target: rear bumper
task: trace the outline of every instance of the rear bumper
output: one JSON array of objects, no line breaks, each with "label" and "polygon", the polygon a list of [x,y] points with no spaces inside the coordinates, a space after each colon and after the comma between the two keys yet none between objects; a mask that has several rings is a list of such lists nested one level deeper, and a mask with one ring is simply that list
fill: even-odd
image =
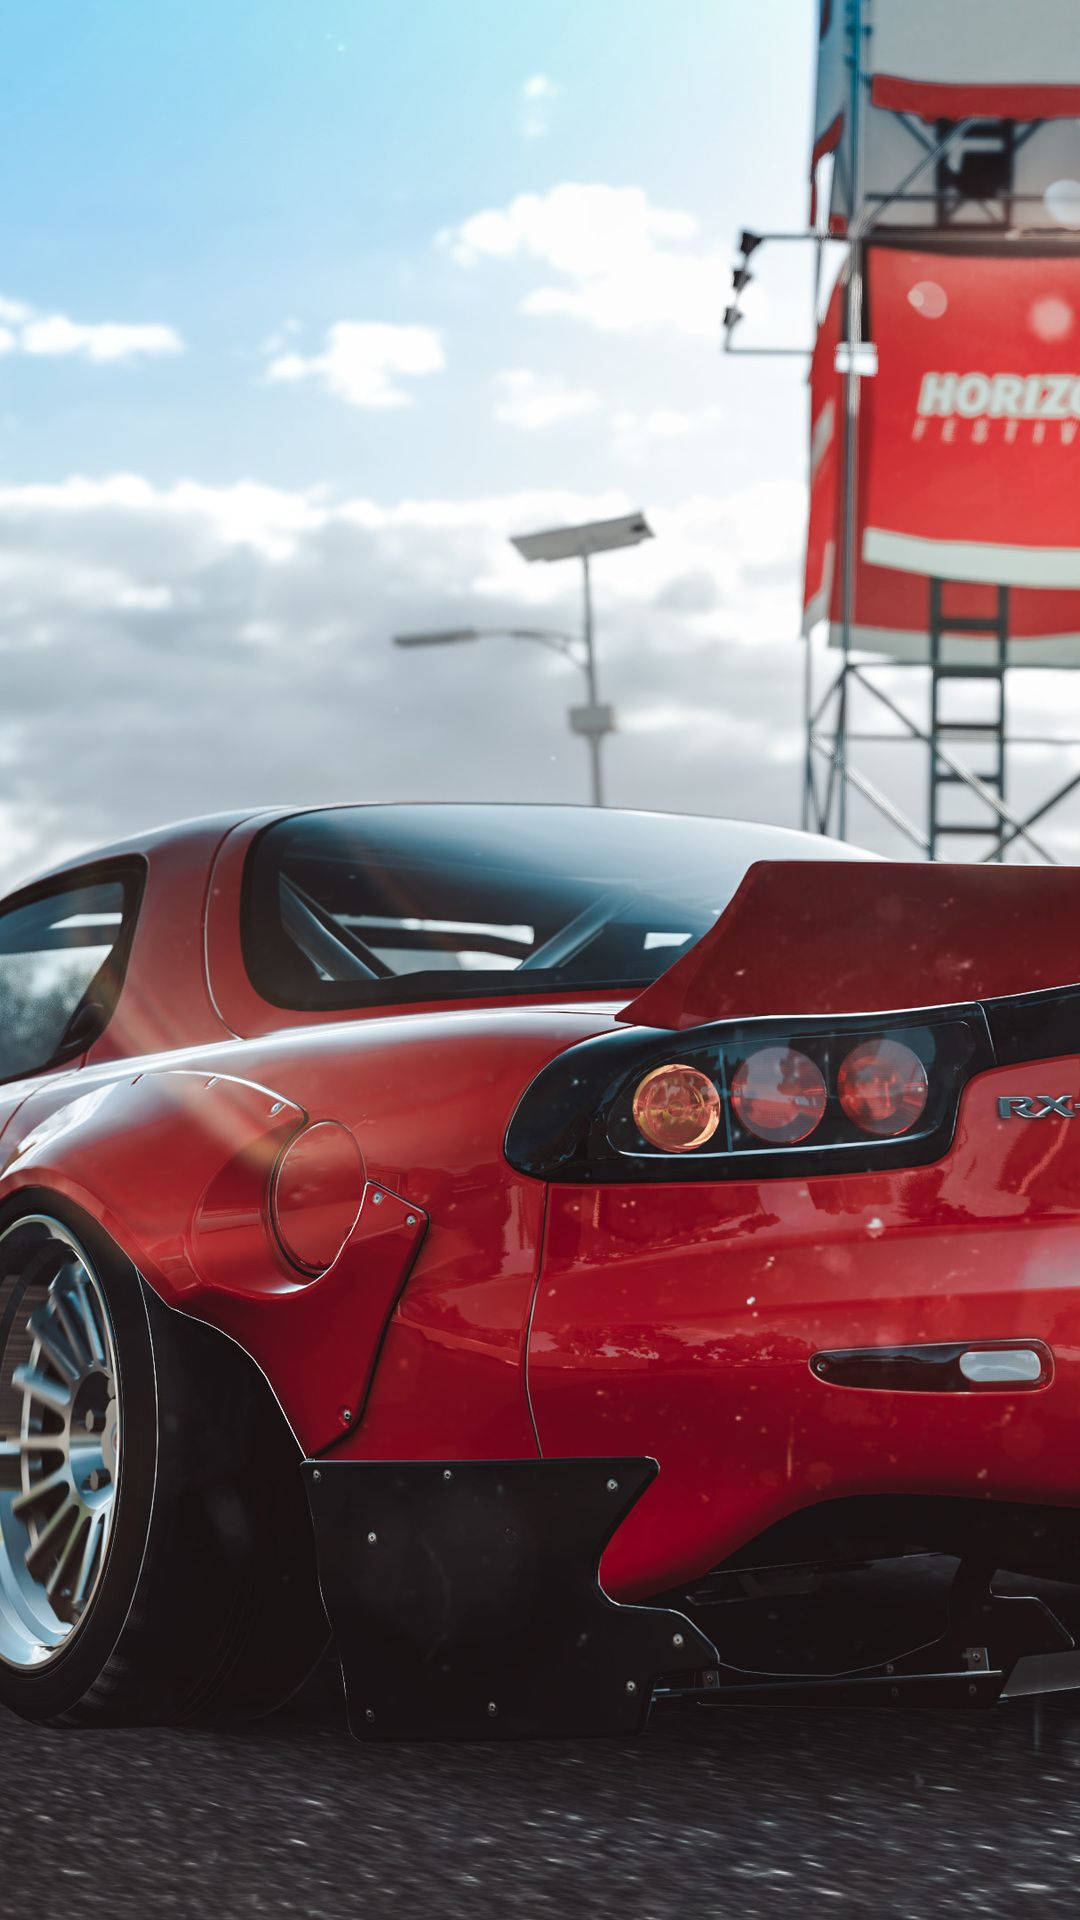
[{"label": "rear bumper", "polygon": [[963,1559],[953,1585],[944,1633],[915,1652],[844,1674],[754,1670],[725,1655],[723,1631],[670,1604],[620,1605],[604,1594],[597,1577],[602,1550],[657,1474],[653,1460],[620,1458],[491,1462],[408,1462],[306,1461],[303,1470],[315,1528],[321,1588],[342,1665],[351,1729],[361,1739],[475,1739],[629,1734],[643,1729],[652,1710],[733,1704],[986,1706],[1010,1698],[1080,1689],[1080,1654],[1071,1628],[1039,1597],[991,1594],[992,1557]]}]

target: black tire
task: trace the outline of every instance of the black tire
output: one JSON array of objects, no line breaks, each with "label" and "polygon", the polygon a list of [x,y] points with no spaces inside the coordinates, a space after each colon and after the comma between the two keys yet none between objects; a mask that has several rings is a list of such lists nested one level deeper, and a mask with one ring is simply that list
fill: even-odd
[{"label": "black tire", "polygon": [[4,1232],[30,1215],[52,1219],[71,1237],[107,1304],[116,1354],[123,1441],[109,1550],[85,1615],[54,1655],[37,1668],[0,1659],[0,1702],[29,1720],[84,1725],[145,1724],[264,1714],[288,1699],[302,1684],[324,1650],[329,1635],[317,1585],[313,1535],[298,1465],[300,1453],[261,1372],[241,1350],[217,1332],[166,1307],[95,1224],[45,1195],[0,1223]]}]

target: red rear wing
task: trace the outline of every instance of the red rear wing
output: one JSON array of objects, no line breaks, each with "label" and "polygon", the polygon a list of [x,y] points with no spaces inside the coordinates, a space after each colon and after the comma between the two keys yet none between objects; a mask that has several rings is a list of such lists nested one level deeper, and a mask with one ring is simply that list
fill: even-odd
[{"label": "red rear wing", "polygon": [[752,866],[714,927],[624,1010],[620,1019],[636,1025],[679,1029],[732,1018],[881,1012],[964,1003],[1080,982],[1080,873],[1077,869],[810,860],[761,862]]}]

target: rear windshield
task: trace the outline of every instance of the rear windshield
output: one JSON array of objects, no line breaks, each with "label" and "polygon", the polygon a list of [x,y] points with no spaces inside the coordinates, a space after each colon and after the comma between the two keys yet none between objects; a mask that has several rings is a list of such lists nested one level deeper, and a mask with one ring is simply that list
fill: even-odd
[{"label": "rear windshield", "polygon": [[419,805],[354,807],[291,817],[268,829],[254,845],[245,879],[242,934],[247,967],[258,992],[273,1004],[302,1009],[537,990],[614,990],[647,985],[713,924],[755,859],[858,857],[853,849],[778,828],[692,817],[553,807]]}]

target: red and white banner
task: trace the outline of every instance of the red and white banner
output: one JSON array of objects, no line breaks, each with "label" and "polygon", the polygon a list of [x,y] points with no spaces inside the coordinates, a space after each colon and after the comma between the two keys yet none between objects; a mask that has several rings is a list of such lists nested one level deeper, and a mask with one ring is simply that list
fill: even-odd
[{"label": "red and white banner", "polygon": [[[845,27],[846,0],[819,0],[819,40],[817,60],[813,140],[810,168],[811,188],[810,225],[815,226],[818,218],[819,167],[827,155],[836,155],[844,140],[846,103],[850,85],[850,75],[846,60],[847,38]],[[844,220],[830,210],[829,225],[836,231],[843,231]],[[838,195],[829,195],[834,207],[838,205]]]},{"label": "red and white banner", "polygon": [[926,120],[960,120],[974,115],[1032,121],[1080,114],[1080,22],[1076,0],[875,0],[867,63],[874,106],[912,113]]},{"label": "red and white banner", "polygon": [[[1010,587],[1009,626],[1017,657],[1035,665],[1080,662],[1080,260],[1043,257],[980,257],[877,247],[868,256],[867,309],[878,356],[878,374],[861,380],[852,644],[906,658],[926,657],[930,578],[951,582],[946,604],[950,616],[988,617],[999,585]],[[842,335],[843,289],[838,287],[820,331],[811,372],[811,495],[804,602],[806,627],[825,617],[836,625],[842,616],[841,544],[843,380],[835,371],[835,348]],[[978,643],[958,641],[948,649],[970,657]]]}]

